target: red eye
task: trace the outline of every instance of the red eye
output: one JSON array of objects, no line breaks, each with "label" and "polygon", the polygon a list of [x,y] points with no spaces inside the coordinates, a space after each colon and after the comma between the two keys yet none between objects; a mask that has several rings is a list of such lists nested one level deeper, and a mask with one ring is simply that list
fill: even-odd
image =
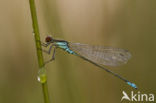
[{"label": "red eye", "polygon": [[52,41],[52,37],[48,36],[45,38],[45,42],[49,42]]}]

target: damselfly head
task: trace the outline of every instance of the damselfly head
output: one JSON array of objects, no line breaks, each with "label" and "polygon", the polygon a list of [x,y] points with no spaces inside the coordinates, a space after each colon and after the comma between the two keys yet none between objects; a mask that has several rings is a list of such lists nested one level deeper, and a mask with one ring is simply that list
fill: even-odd
[{"label": "damselfly head", "polygon": [[47,36],[45,39],[45,42],[48,42],[46,43],[51,42],[55,42],[52,40],[54,40],[51,36]]}]

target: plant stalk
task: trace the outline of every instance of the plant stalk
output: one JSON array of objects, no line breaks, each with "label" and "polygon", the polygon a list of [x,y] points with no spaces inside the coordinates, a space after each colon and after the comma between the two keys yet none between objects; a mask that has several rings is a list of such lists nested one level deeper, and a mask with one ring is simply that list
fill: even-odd
[{"label": "plant stalk", "polygon": [[[38,23],[36,11],[35,2],[34,0],[29,0],[31,14],[32,20],[33,31],[35,35],[34,34],[35,39],[37,54],[39,69],[39,73],[41,69],[41,71],[46,71],[44,67],[44,61],[43,57],[42,52],[39,48],[43,48],[41,46],[40,40],[40,36]],[[39,74],[40,83],[42,84],[43,95],[44,99],[44,103],[50,103],[49,98],[48,92],[47,79],[46,72],[42,72],[41,75]],[[43,69],[45,70],[42,70]]]}]

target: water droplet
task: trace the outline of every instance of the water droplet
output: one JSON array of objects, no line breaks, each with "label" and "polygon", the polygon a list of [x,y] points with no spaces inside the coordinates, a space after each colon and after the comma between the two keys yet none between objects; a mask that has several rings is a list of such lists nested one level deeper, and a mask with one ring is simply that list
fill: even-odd
[{"label": "water droplet", "polygon": [[45,68],[41,68],[40,70],[39,68],[37,79],[40,83],[45,83],[47,80],[46,69]]},{"label": "water droplet", "polygon": [[35,32],[33,31],[32,33],[34,37],[35,33]]}]

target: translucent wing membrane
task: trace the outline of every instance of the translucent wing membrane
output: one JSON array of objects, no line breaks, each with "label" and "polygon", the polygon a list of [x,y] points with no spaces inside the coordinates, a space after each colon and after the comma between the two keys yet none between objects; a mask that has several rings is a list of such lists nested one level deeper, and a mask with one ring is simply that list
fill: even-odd
[{"label": "translucent wing membrane", "polygon": [[75,43],[69,43],[68,45],[70,49],[79,55],[80,55],[98,64],[100,64],[110,66],[117,66],[127,63],[127,61],[131,58],[131,54],[126,50],[118,48],[107,47],[101,46],[93,46],[85,44]]}]

